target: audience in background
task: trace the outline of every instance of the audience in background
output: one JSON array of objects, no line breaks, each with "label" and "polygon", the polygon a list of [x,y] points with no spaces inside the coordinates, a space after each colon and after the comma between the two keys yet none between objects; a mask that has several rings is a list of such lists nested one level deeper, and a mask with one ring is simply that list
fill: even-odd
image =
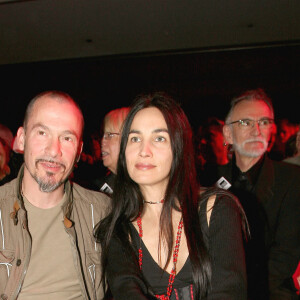
[{"label": "audience in background", "polygon": [[279,138],[281,142],[281,143],[285,144],[292,135],[296,134],[299,129],[299,128],[298,124],[295,124],[289,121],[288,119],[284,118],[285,119],[280,119],[277,126],[278,126],[278,130],[277,130]]},{"label": "audience in background", "polygon": [[278,139],[277,132],[277,127],[275,122],[275,126],[272,127],[272,131],[268,143],[267,151],[266,151],[268,155],[272,160],[276,160],[278,161],[282,160],[282,152],[277,149],[276,148],[276,144]]},{"label": "audience in background", "polygon": [[99,131],[94,132],[96,133],[91,134],[91,141],[90,146],[91,144],[91,155],[94,163],[95,162],[101,162],[102,158],[101,153],[101,136]]},{"label": "audience in background", "polygon": [[72,181],[73,181],[88,189],[99,191],[98,180],[104,176],[105,176],[106,171],[102,163],[101,157],[100,134],[99,129],[86,137],[83,150],[81,154],[80,160],[76,164],[73,172],[71,177]]},{"label": "audience in background", "polygon": [[113,193],[115,175],[117,172],[117,165],[119,153],[120,145],[120,137],[122,129],[123,123],[129,112],[129,107],[121,107],[123,108],[118,108],[111,111],[106,114],[103,121],[103,134],[101,142],[101,147],[103,164],[108,170],[106,176],[97,181],[97,185],[99,190],[109,195]]},{"label": "audience in background", "polygon": [[20,148],[18,144],[18,140],[16,135],[15,135],[12,143],[12,147],[10,163],[11,169],[14,177],[17,177],[18,173],[20,168],[24,162],[23,152]]},{"label": "audience in background", "polygon": [[10,129],[6,126],[2,124],[0,124],[0,185],[2,185],[14,178],[13,170],[11,170],[10,165],[9,166],[12,151],[11,146],[12,148],[13,136],[13,135]]},{"label": "audience in background", "polygon": [[229,161],[229,153],[227,145],[225,143],[223,135],[223,129],[224,121],[221,120],[215,117],[208,117],[198,129],[196,137],[196,160],[197,174],[198,180],[200,184],[206,186],[207,184],[206,180],[208,172],[216,172],[217,165],[226,165]]},{"label": "audience in background", "polygon": [[[281,118],[283,119],[280,119],[276,122],[277,126],[277,133],[272,148],[269,152],[269,157],[274,160],[280,161],[286,158],[290,155],[289,150],[291,149],[285,149],[290,145],[287,143],[292,142],[293,138],[293,137],[297,132],[299,129],[299,125],[294,123],[293,123],[286,118]],[[288,140],[291,139],[290,141]]]},{"label": "audience in background", "polygon": [[282,161],[293,164],[300,166],[300,130],[298,130],[297,134],[292,136],[288,141],[287,144],[287,149],[291,149],[290,152],[287,153],[287,158]]}]

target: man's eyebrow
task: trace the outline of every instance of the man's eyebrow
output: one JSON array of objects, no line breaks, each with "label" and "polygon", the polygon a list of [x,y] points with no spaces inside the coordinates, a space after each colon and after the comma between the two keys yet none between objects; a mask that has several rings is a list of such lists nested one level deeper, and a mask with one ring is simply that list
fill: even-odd
[{"label": "man's eyebrow", "polygon": [[41,123],[37,123],[33,125],[32,129],[41,128],[46,129],[44,130],[49,130],[49,128],[45,125]]},{"label": "man's eyebrow", "polygon": [[63,131],[64,134],[68,134],[76,136],[78,135],[72,130],[67,130]]},{"label": "man's eyebrow", "polygon": [[[45,130],[49,130],[51,129],[47,126],[39,122],[39,123],[34,124],[32,128],[32,129],[41,128]],[[72,135],[79,139],[78,135],[72,130],[66,130],[61,133],[65,134]]]}]

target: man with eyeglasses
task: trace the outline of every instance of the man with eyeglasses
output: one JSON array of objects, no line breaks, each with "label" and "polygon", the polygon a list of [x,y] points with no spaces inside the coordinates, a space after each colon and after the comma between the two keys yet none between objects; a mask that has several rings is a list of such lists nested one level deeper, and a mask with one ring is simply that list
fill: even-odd
[{"label": "man with eyeglasses", "polygon": [[103,122],[103,135],[101,141],[101,152],[102,156],[103,164],[108,170],[108,171],[105,177],[98,180],[97,183],[100,191],[105,193],[110,196],[112,195],[114,186],[114,179],[117,172],[117,165],[120,147],[120,136],[122,128],[123,123],[129,112],[129,107],[122,107],[109,111],[105,116]]},{"label": "man with eyeglasses", "polygon": [[223,128],[223,133],[226,143],[232,145],[233,155],[232,159],[227,165],[219,166],[215,181],[219,187],[227,189],[238,197],[246,213],[250,228],[251,238],[245,246],[248,278],[248,299],[254,300],[263,299],[298,299],[297,292],[292,276],[296,272],[300,257],[300,171],[298,167],[275,161],[268,158],[267,151],[269,140],[275,129],[273,105],[271,100],[262,89],[247,91],[233,100]]}]

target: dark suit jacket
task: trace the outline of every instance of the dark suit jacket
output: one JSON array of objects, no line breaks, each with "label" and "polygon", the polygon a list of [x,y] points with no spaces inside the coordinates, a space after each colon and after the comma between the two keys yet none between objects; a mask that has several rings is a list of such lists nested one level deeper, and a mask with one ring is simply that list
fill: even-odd
[{"label": "dark suit jacket", "polygon": [[[296,269],[300,259],[300,168],[286,163],[273,161],[265,155],[256,183],[252,192],[257,201],[257,207],[259,207],[258,218],[262,219],[263,225],[265,249],[261,249],[266,253],[269,285],[269,290],[271,295],[270,299],[294,299],[298,299],[291,283],[291,277]],[[215,174],[210,180],[211,184],[216,181],[222,176],[233,185],[232,178],[233,160],[231,162],[218,168],[218,174]],[[256,274],[258,279],[262,274]],[[232,186],[229,191],[233,192]]]}]

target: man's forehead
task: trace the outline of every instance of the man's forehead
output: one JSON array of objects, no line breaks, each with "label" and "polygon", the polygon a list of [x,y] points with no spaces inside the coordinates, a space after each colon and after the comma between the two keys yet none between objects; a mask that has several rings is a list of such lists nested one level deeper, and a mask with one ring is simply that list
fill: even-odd
[{"label": "man's forehead", "polygon": [[[81,135],[82,127],[82,115],[80,111],[75,104],[66,100],[65,101],[59,100],[61,99],[45,96],[37,100],[33,107],[28,119],[28,124],[35,125],[34,123],[39,122],[47,126],[47,121],[51,120],[55,120],[59,118],[63,119],[64,122],[69,124],[72,127],[77,128],[81,126],[78,130],[79,130]],[[58,127],[62,124],[56,124]],[[47,116],[47,120],[45,117],[43,116]]]},{"label": "man's forehead", "polygon": [[262,100],[257,99],[255,100],[244,100],[236,104],[235,108],[233,111],[233,115],[243,115],[252,114],[264,116],[272,116],[272,112],[269,106]]},{"label": "man's forehead", "polygon": [[67,109],[65,108],[68,107],[71,112],[72,110],[80,112],[79,111],[75,104],[62,97],[56,96],[45,95],[36,100],[35,104],[34,102],[33,110],[41,110],[46,108],[50,106],[53,107],[57,108],[57,110]]}]

